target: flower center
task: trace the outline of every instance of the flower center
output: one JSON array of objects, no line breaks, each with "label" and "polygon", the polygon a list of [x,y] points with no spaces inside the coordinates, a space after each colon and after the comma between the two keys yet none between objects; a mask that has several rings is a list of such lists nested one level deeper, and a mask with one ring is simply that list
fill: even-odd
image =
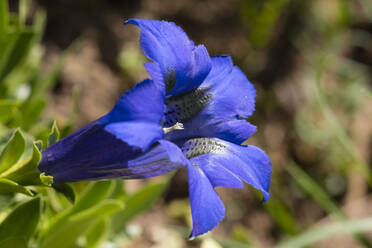
[{"label": "flower center", "polygon": [[174,125],[178,122],[181,123],[185,123],[186,121],[190,120],[194,117],[209,103],[212,96],[211,94],[207,94],[208,89],[197,89],[188,92],[167,98],[165,101],[164,126],[166,127],[170,127]]},{"label": "flower center", "polygon": [[173,89],[176,84],[176,72],[172,69],[168,71],[165,75],[165,81],[166,93],[167,93],[172,89]]},{"label": "flower center", "polygon": [[221,140],[210,138],[195,138],[189,140],[184,143],[181,149],[182,151],[188,159],[198,156],[210,153],[223,153],[226,147],[227,146],[220,141]]},{"label": "flower center", "polygon": [[166,128],[168,127],[164,127],[163,130],[164,134],[166,134],[171,131],[176,130],[183,130],[184,128],[182,123],[177,122],[177,124],[176,122],[173,126]]}]

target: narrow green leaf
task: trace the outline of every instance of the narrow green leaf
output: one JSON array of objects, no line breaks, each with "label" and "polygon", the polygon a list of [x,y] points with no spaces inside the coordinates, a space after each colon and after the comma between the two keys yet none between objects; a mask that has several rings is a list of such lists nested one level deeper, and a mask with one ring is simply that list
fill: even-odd
[{"label": "narrow green leaf", "polygon": [[301,186],[301,188],[311,195],[312,198],[320,205],[330,214],[335,214],[339,216],[343,216],[337,205],[328,195],[318,183],[313,180],[310,176],[297,165],[293,162],[292,163],[288,168],[288,171],[296,182]]},{"label": "narrow green leaf", "polygon": [[6,179],[0,179],[0,194],[11,193],[22,193],[29,196],[33,196],[33,194],[30,190],[25,187],[20,185],[13,181]]},{"label": "narrow green leaf", "polygon": [[9,179],[18,183],[22,185],[45,185],[41,182],[40,177],[40,173],[37,168],[39,162],[41,158],[41,154],[35,142],[33,145],[33,152],[31,156],[21,161],[5,172],[1,174],[0,173],[0,177]]},{"label": "narrow green leaf", "polygon": [[110,198],[120,200],[125,201],[126,197],[127,197],[127,193],[125,189],[125,181],[120,179],[116,180],[115,181],[115,187],[111,195],[110,194]]},{"label": "narrow green leaf", "polygon": [[65,137],[71,133],[71,130],[74,125],[73,124],[75,123],[79,110],[79,103],[80,89],[78,86],[74,86],[72,89],[73,97],[73,106],[70,113],[66,123],[63,127],[60,133],[60,138],[64,138]]},{"label": "narrow green leaf", "polygon": [[111,194],[113,190],[115,185],[115,181],[100,181],[98,182],[92,182],[83,193],[81,197],[76,201],[75,205],[68,209],[55,216],[50,222],[47,228],[43,230],[41,235],[44,236],[51,230],[58,229],[58,226],[62,223],[66,221],[72,216],[80,213],[86,211],[98,205],[104,201]]},{"label": "narrow green leaf", "polygon": [[46,13],[44,10],[40,9],[39,8],[34,17],[33,24],[33,26],[32,27],[36,35],[35,38],[35,43],[40,43],[43,35],[46,24]]},{"label": "narrow green leaf", "polygon": [[5,148],[0,155],[0,173],[4,172],[10,168],[14,164],[17,162],[23,153],[25,149],[26,143],[24,138],[22,134],[19,129],[17,129],[12,136],[9,141]]},{"label": "narrow green leaf", "polygon": [[18,16],[19,20],[19,24],[23,26],[25,24],[28,11],[29,5],[30,4],[29,0],[19,0],[19,11]]},{"label": "narrow green leaf", "polygon": [[34,143],[37,148],[39,151],[42,150],[43,144],[42,140],[36,140]]},{"label": "narrow green leaf", "polygon": [[22,113],[22,122],[23,126],[22,126],[24,130],[29,130],[38,120],[46,105],[46,101],[45,98],[40,98],[36,99],[25,102],[21,109]]},{"label": "narrow green leaf", "polygon": [[49,73],[45,76],[41,77],[36,80],[36,82],[33,87],[31,99],[34,100],[34,99],[38,99],[44,96],[45,92],[53,87],[53,86],[56,82],[59,75],[68,56],[80,46],[80,40],[76,40],[65,50],[59,58],[59,60],[54,64]]},{"label": "narrow green leaf", "polygon": [[274,219],[280,228],[281,229],[286,233],[290,235],[294,235],[296,234],[298,229],[296,223],[296,222],[293,218],[293,216],[288,208],[282,203],[276,199],[271,197],[270,201],[266,202],[264,206]]},{"label": "narrow green leaf", "polygon": [[10,44],[13,44],[7,48],[9,49],[6,53],[6,57],[0,67],[0,81],[3,80],[6,75],[14,69],[18,64],[23,62],[24,60],[28,55],[35,35],[34,31],[28,28],[23,28],[17,36],[16,40]]},{"label": "narrow green leaf", "polygon": [[14,108],[18,107],[20,105],[19,101],[12,100],[6,99],[1,99],[0,102],[0,122],[4,123],[13,117]]},{"label": "narrow green leaf", "polygon": [[69,213],[72,214],[77,213],[97,204],[107,198],[113,191],[115,187],[115,181],[109,180],[111,181],[100,181],[92,183],[91,184],[85,191],[73,207],[71,212]]},{"label": "narrow green leaf", "polygon": [[82,235],[86,233],[89,228],[93,226],[102,218],[120,210],[123,208],[123,204],[117,200],[105,200],[100,203],[90,208],[72,215],[67,216],[48,228],[42,236],[40,241],[39,248],[74,248],[77,246],[75,244],[77,239]]},{"label": "narrow green leaf", "polygon": [[114,232],[119,232],[124,226],[124,225],[134,217],[149,208],[152,204],[156,202],[165,190],[169,180],[168,177],[163,180],[159,182],[150,183],[146,185],[137,192],[127,198],[125,202],[125,208],[121,211],[116,214],[112,219],[112,228]]},{"label": "narrow green leaf", "polygon": [[21,238],[18,238],[12,237],[7,239],[6,239],[0,242],[0,248],[27,248],[27,241],[25,239]]},{"label": "narrow green leaf", "polygon": [[53,144],[57,142],[59,140],[60,134],[59,130],[56,124],[56,121],[54,121],[52,125],[51,131],[49,135],[47,143],[48,147]]},{"label": "narrow green leaf", "polygon": [[337,235],[350,234],[356,234],[362,232],[372,231],[372,218],[364,218],[366,219],[341,221],[336,223],[320,227],[316,227],[309,230],[297,236],[285,241],[281,242],[276,248],[285,248],[300,247],[304,247],[313,244],[317,242]]},{"label": "narrow green leaf", "polygon": [[75,200],[75,193],[73,187],[72,187],[67,183],[53,183],[52,186],[56,191],[62,194],[73,204],[74,204]]},{"label": "narrow green leaf", "polygon": [[[302,188],[304,190],[324,209],[327,213],[332,214],[339,219],[344,220],[346,219],[346,217],[339,208],[336,202],[334,202],[317,182],[313,179],[304,171],[297,165],[293,162],[288,168],[289,172],[295,180]],[[362,244],[363,244],[367,247],[371,247],[371,242],[365,237],[361,234],[357,234],[354,235],[357,240]]]},{"label": "narrow green leaf", "polygon": [[9,18],[8,2],[7,0],[4,0],[0,1],[0,44],[2,44],[2,40],[6,38],[8,32]]},{"label": "narrow green leaf", "polygon": [[104,242],[107,235],[108,228],[109,224],[107,218],[102,218],[94,225],[88,230],[86,237],[86,243],[85,248],[100,248],[103,242]]},{"label": "narrow green leaf", "polygon": [[[219,242],[222,246],[224,248],[256,248],[258,247],[249,244],[245,244],[234,240],[226,239],[218,237],[215,237],[215,240]],[[188,233],[187,235],[189,235]]]},{"label": "narrow green leaf", "polygon": [[48,176],[44,174],[46,173],[41,173],[40,175],[40,179],[42,183],[46,186],[51,186],[53,183],[53,178],[52,176]]},{"label": "narrow green leaf", "polygon": [[34,233],[40,218],[41,212],[41,201],[40,197],[36,197],[32,199],[22,203],[15,208],[5,219],[0,225],[0,241],[2,241],[12,237],[18,238],[22,238],[28,240]]}]

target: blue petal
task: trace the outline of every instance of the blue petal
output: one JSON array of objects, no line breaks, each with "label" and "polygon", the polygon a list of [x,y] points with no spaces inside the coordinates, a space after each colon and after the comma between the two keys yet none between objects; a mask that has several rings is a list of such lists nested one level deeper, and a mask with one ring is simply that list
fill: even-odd
[{"label": "blue petal", "polygon": [[122,178],[125,179],[146,178],[161,175],[184,166],[189,162],[178,147],[170,142],[163,140],[158,141],[154,146],[144,153],[140,149],[130,146],[102,128],[97,122],[93,123],[81,130],[71,135],[42,151],[42,159],[38,167],[40,171],[52,176],[55,182],[69,182],[87,180],[114,179]]},{"label": "blue petal", "polygon": [[197,156],[199,157],[195,157],[192,161],[193,163],[199,165],[199,166],[208,178],[213,187],[222,187],[239,188],[243,188],[244,186],[239,177],[228,170],[224,167],[217,163],[213,163],[213,160],[208,159],[208,156]]},{"label": "blue petal", "polygon": [[252,83],[248,80],[243,72],[236,66],[232,66],[231,59],[230,57],[225,56],[223,57],[216,57],[212,58],[212,68],[211,72],[198,89],[208,89],[207,94],[211,94],[211,99],[205,107],[189,124],[195,125],[197,123],[202,123],[207,120],[211,121],[241,117],[243,118],[247,118],[253,114],[255,106],[255,102],[256,92]]},{"label": "blue petal", "polygon": [[186,166],[189,162],[184,155],[178,146],[166,140],[159,140],[156,144],[145,153],[141,153],[134,157],[129,159],[108,165],[102,166],[98,166],[89,170],[85,171],[94,178],[115,179],[119,178],[124,179],[132,179],[147,178],[161,175],[180,168]]},{"label": "blue petal", "polygon": [[[151,68],[155,70],[159,70],[162,75],[162,81],[167,87],[167,95],[175,95],[187,91],[196,87],[201,84],[211,69],[211,63],[209,55],[205,47],[200,45],[195,47],[193,42],[190,40],[182,29],[172,22],[138,19],[130,19],[124,24],[133,24],[141,28],[141,34],[140,41],[142,50],[147,57],[153,61],[158,63],[159,68]],[[153,72],[149,72],[151,76]]]},{"label": "blue petal", "polygon": [[210,108],[214,107],[219,113],[216,113],[216,115],[225,116],[223,115],[227,114],[231,116],[238,115],[242,117],[247,118],[252,115],[254,111],[256,91],[255,90],[252,83],[248,81],[244,73],[235,65],[232,71],[227,79],[228,83],[218,85],[218,81],[212,83],[217,84],[217,86],[213,92],[216,98],[212,103]]},{"label": "blue petal", "polygon": [[216,56],[212,57],[211,61],[212,63],[212,69],[203,83],[203,86],[208,88],[219,82],[223,82],[226,78],[231,72],[233,68],[233,62],[231,57],[226,55],[221,55],[223,56]]},{"label": "blue petal", "polygon": [[163,131],[161,127],[161,123],[164,106],[165,90],[161,87],[150,80],[145,80],[137,86],[124,94],[108,114],[93,122],[86,127],[49,147],[42,152],[42,159],[39,165],[39,170],[53,176],[55,181],[73,181],[104,178],[114,178],[123,174],[115,173],[103,173],[100,169],[101,174],[93,173],[98,168],[114,166],[126,167],[128,162],[142,154],[142,152],[146,151],[157,141],[163,138]]},{"label": "blue petal", "polygon": [[61,182],[76,181],[90,179],[87,175],[87,171],[97,166],[105,166],[110,165],[119,161],[126,161],[139,155],[140,153],[140,149],[136,147],[130,146],[126,143],[116,138],[115,136],[103,129],[101,125],[96,120],[84,128],[65,138],[54,144],[42,151],[42,158],[38,166],[39,170],[54,177],[54,182]]},{"label": "blue petal", "polygon": [[[197,165],[207,174],[214,186],[223,186],[234,187],[237,185],[236,178],[239,178],[262,192],[264,197],[264,202],[270,197],[269,190],[272,165],[268,156],[262,150],[257,147],[249,145],[247,146],[242,146],[214,138],[195,138],[187,141],[181,145],[182,149],[187,157],[189,158],[192,164]],[[222,174],[220,166],[227,170],[230,174]],[[231,173],[235,177],[230,176]]]},{"label": "blue petal", "polygon": [[163,104],[165,96],[164,88],[157,85],[151,80],[146,79],[124,94],[109,113],[98,120],[98,121],[104,128],[104,129],[131,146],[135,146],[140,148],[145,151],[157,140],[161,139],[163,136],[163,132],[161,124],[164,108],[164,104]]},{"label": "blue petal", "polygon": [[197,236],[205,233],[211,230],[218,225],[219,222],[224,218],[225,214],[225,208],[221,200],[217,194],[214,190],[213,187],[208,178],[200,168],[190,164],[187,166],[189,185],[189,195],[191,208],[192,218],[192,231],[190,235],[191,239]]},{"label": "blue petal", "polygon": [[186,139],[198,137],[214,137],[222,139],[236,144],[240,144],[247,140],[250,136],[256,132],[257,128],[245,120],[241,119],[233,119],[212,123],[207,123],[199,127],[190,125],[186,128],[181,130],[173,130],[169,132],[164,136],[169,140]]},{"label": "blue petal", "polygon": [[144,63],[144,67],[145,67],[148,73],[154,82],[160,86],[158,87],[164,87],[164,77],[161,71],[159,64],[156,62],[152,62],[150,63]]},{"label": "blue petal", "polygon": [[186,166],[189,162],[186,158],[182,152],[179,147],[171,142],[164,140],[159,140],[157,145],[156,145],[147,152],[136,158],[128,162],[128,167],[132,168],[132,172],[134,172],[137,176],[135,177],[131,176],[128,178],[146,178],[164,174],[169,172],[180,168]]},{"label": "blue petal", "polygon": [[180,95],[166,98],[165,103],[165,114],[163,122],[167,128],[178,122],[183,123],[185,130],[167,134],[167,138],[173,136],[182,138],[199,136],[204,137],[217,137],[237,144],[241,143],[250,137],[256,130],[254,126],[242,119],[250,116],[254,110],[254,105],[255,91],[253,86],[247,79],[237,66],[234,67],[230,57],[226,56],[212,57],[212,69],[205,80],[198,88]]}]

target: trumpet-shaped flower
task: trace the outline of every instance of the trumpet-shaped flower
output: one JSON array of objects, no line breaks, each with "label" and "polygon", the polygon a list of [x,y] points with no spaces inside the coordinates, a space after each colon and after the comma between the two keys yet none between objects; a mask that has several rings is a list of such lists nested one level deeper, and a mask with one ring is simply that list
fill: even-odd
[{"label": "trumpet-shaped flower", "polygon": [[170,22],[150,20],[130,19],[124,24],[133,24],[141,28],[140,41],[143,52],[152,62],[144,64],[151,77],[138,84],[135,88],[125,93],[110,112],[82,129],[42,151],[42,159],[39,165],[39,170],[53,177],[55,182],[64,182],[120,178],[125,179],[147,178],[163,174],[186,166],[188,174],[190,201],[193,225],[190,238],[210,231],[224,218],[225,210],[223,203],[215,191],[214,187],[224,187],[241,188],[244,182],[263,192],[264,202],[269,198],[269,190],[271,171],[270,159],[262,150],[254,146],[245,146],[239,145],[256,131],[256,127],[245,120],[253,113],[256,93],[253,86],[238,67],[234,66],[230,57],[226,56],[210,57],[204,45],[195,45],[179,27]]}]

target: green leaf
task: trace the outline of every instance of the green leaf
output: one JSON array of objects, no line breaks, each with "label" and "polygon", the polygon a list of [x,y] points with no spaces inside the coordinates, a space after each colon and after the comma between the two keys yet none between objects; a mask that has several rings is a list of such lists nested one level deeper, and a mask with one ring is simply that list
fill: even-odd
[{"label": "green leaf", "polygon": [[0,179],[0,194],[11,193],[21,193],[29,196],[33,196],[33,194],[30,190],[25,187],[20,185],[13,181],[6,179]]},{"label": "green leaf", "polygon": [[240,1],[241,5],[240,8],[243,24],[247,27],[250,32],[249,39],[254,48],[258,48],[260,49],[266,47],[273,33],[273,30],[279,18],[282,13],[282,9],[286,7],[286,5],[291,1],[285,0],[272,0],[268,1]]},{"label": "green leaf", "polygon": [[27,15],[30,2],[29,0],[19,0],[19,11],[18,16],[20,25],[22,25],[22,27],[25,23]]},{"label": "green leaf", "polygon": [[125,189],[125,181],[120,179],[116,180],[115,181],[115,187],[110,197],[110,198],[120,200],[125,201],[125,198],[126,200],[128,194],[127,193]]},{"label": "green leaf", "polygon": [[35,100],[25,102],[21,109],[22,113],[22,117],[23,123],[22,121],[22,126],[24,130],[29,130],[35,123],[38,120],[46,105],[46,101],[45,98],[39,98],[37,99],[33,99]]},{"label": "green leaf", "polygon": [[46,24],[46,13],[44,10],[40,9],[39,8],[34,17],[34,18],[32,27],[36,35],[35,39],[35,43],[40,43]]},{"label": "green leaf", "polygon": [[43,144],[42,140],[36,140],[34,143],[36,147],[39,151],[42,150]]},{"label": "green leaf", "polygon": [[52,176],[48,176],[44,174],[46,173],[41,173],[40,175],[40,179],[43,185],[44,184],[46,186],[51,186],[53,183],[53,178]]},{"label": "green leaf", "polygon": [[10,237],[12,238],[5,239],[5,240],[0,242],[0,248],[27,248],[27,241],[25,239],[21,238],[20,238]]},{"label": "green leaf", "polygon": [[19,160],[25,149],[26,143],[24,138],[22,134],[19,129],[17,129],[12,136],[8,142],[8,143],[5,148],[0,155],[0,173],[6,171]]},{"label": "green leaf", "polygon": [[9,18],[8,1],[7,0],[3,1],[0,1],[0,46],[3,42],[3,39],[7,39],[6,38],[8,32]]},{"label": "green leaf", "polygon": [[12,71],[16,66],[24,61],[27,57],[35,36],[35,32],[31,29],[25,28],[13,35],[15,40],[10,43],[11,45],[7,47],[7,49],[5,52],[5,57],[0,65],[0,81],[4,79],[6,75]]},{"label": "green leaf", "polygon": [[7,239],[12,237],[17,238],[22,238],[28,240],[34,233],[40,218],[41,212],[41,201],[40,197],[36,197],[32,199],[22,203],[15,208],[4,220],[0,225],[0,241],[3,241]]},{"label": "green leaf", "polygon": [[[347,218],[339,208],[336,202],[334,202],[317,182],[313,179],[304,171],[296,164],[293,162],[288,168],[289,172],[295,180],[302,188],[304,190],[327,212],[330,214],[332,214],[339,219],[344,220]],[[357,240],[362,244],[363,244],[367,247],[371,247],[371,242],[365,237],[361,234],[357,234],[354,235]]]},{"label": "green leaf", "polygon": [[372,231],[372,218],[364,218],[366,219],[341,221],[336,223],[320,227],[316,227],[309,230],[295,237],[285,241],[281,242],[276,248],[285,248],[300,247],[304,247],[315,243],[321,240],[329,238],[333,236],[345,234],[354,234],[362,232]]},{"label": "green leaf", "polygon": [[0,122],[4,123],[8,121],[8,120],[12,118],[13,114],[15,108],[20,105],[20,102],[18,101],[6,99],[1,99],[0,102]]},{"label": "green leaf", "polygon": [[73,187],[67,183],[53,183],[52,186],[56,191],[62,194],[73,204],[75,201],[75,193]]},{"label": "green leaf", "polygon": [[112,192],[115,187],[115,181],[109,180],[111,181],[100,181],[92,183],[85,191],[83,194],[74,206],[71,212],[72,213],[70,214],[79,212],[97,204],[108,197]]},{"label": "green leaf", "polygon": [[144,186],[139,191],[128,197],[125,203],[125,208],[121,211],[115,214],[115,215],[112,219],[112,228],[115,233],[121,231],[125,224],[137,215],[146,210],[154,203],[156,202],[165,190],[169,180],[168,177],[159,182],[151,183]]},{"label": "green leaf", "polygon": [[289,209],[282,203],[276,199],[271,197],[270,201],[266,202],[264,206],[274,219],[279,227],[286,233],[290,235],[294,235],[296,234],[298,229],[295,221]]},{"label": "green leaf", "polygon": [[224,248],[256,248],[256,246],[251,245],[243,243],[242,243],[238,241],[227,239],[222,238],[218,237],[215,237],[215,240],[219,242],[222,246]]},{"label": "green leaf", "polygon": [[329,213],[331,214],[335,214],[339,217],[343,215],[337,205],[328,195],[319,184],[297,165],[293,161],[292,164],[288,167],[288,171],[296,182],[301,186],[301,188],[311,195],[311,197]]},{"label": "green leaf", "polygon": [[34,83],[31,97],[32,101],[35,99],[39,99],[44,97],[44,95],[47,91],[51,89],[56,82],[65,62],[69,55],[79,47],[81,43],[80,40],[76,40],[63,52],[61,56],[59,56],[59,60],[53,65],[49,73],[45,76],[41,77],[41,76],[37,79],[35,85]]},{"label": "green leaf", "polygon": [[85,248],[100,248],[103,242],[105,241],[107,234],[109,224],[107,218],[102,218],[94,225],[88,230],[86,237],[86,243]]},{"label": "green leaf", "polygon": [[56,124],[56,120],[55,122],[54,120],[52,126],[51,131],[48,138],[47,145],[48,147],[53,144],[57,142],[59,140],[60,134],[59,130]]},{"label": "green leaf", "polygon": [[66,216],[51,226],[42,234],[40,242],[38,248],[74,248],[77,246],[75,244],[77,239],[82,235],[86,233],[89,228],[93,226],[102,218],[120,210],[123,208],[123,204],[117,200],[105,200],[100,203],[81,212],[71,215]]},{"label": "green leaf", "polygon": [[87,210],[99,204],[105,200],[111,194],[113,190],[115,185],[115,181],[101,181],[97,182],[92,182],[83,193],[81,197],[77,201],[74,206],[55,216],[50,222],[46,230],[41,233],[49,232],[50,229],[57,229],[60,224],[65,221],[73,215],[78,214]]},{"label": "green leaf", "polygon": [[37,168],[39,162],[41,158],[41,154],[35,142],[33,144],[33,152],[31,156],[19,162],[13,166],[8,170],[0,175],[0,177],[9,179],[18,183],[22,185],[45,185],[40,179],[40,173]]}]

